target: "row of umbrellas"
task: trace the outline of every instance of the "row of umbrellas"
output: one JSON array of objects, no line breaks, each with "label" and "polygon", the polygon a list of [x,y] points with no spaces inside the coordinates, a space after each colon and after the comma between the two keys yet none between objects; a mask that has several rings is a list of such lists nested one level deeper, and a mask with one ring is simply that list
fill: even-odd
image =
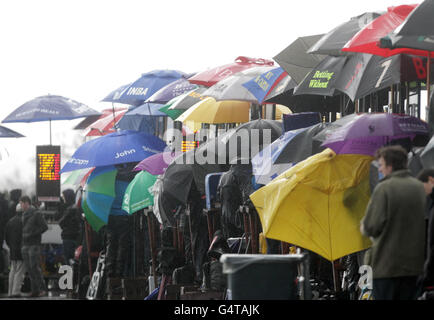
[{"label": "row of umbrellas", "polygon": [[[401,81],[420,79],[421,73],[405,73],[413,61],[401,54],[419,55],[427,58],[427,84],[430,76],[431,36],[420,31],[420,25],[426,12],[434,12],[434,1],[426,0],[420,5],[391,7],[384,13],[370,13],[354,18],[326,34],[299,38],[274,58],[280,66],[269,60],[239,56],[233,63],[192,75],[176,70],[155,70],[144,74],[138,79],[111,92],[103,101],[128,105],[124,108],[113,107],[101,113],[71,99],[50,95],[34,99],[11,113],[3,122],[21,122],[46,121],[82,118],[93,118],[86,135],[104,135],[81,145],[62,169],[62,173],[74,172],[70,179],[84,187],[82,206],[88,221],[97,230],[106,223],[115,194],[116,165],[137,162],[138,173],[128,186],[122,206],[129,214],[156,203],[153,195],[158,195],[157,208],[161,222],[173,224],[172,210],[180,204],[186,204],[192,184],[203,194],[205,177],[209,173],[227,171],[226,165],[177,162],[207,150],[207,159],[218,158],[220,147],[228,148],[230,140],[241,130],[271,130],[273,144],[266,148],[261,145],[257,154],[248,153],[248,160],[252,162],[257,180],[266,185],[250,196],[261,217],[265,236],[289,242],[312,250],[331,260],[366,247],[368,243],[357,231],[362,212],[369,198],[367,172],[374,151],[380,146],[401,139],[414,140],[428,135],[427,124],[415,117],[386,114],[356,114],[345,117],[329,125],[323,123],[282,134],[282,123],[271,120],[248,121],[252,104],[260,105],[280,101],[290,104],[293,111],[313,101],[321,106],[334,99],[338,91],[346,93],[352,101]],[[150,133],[154,118],[167,116],[187,124],[192,121],[191,129],[197,129],[196,123],[245,123],[194,150],[179,155],[168,152],[165,142]],[[416,45],[406,45],[417,36]],[[225,158],[227,164],[240,159]],[[237,150],[237,156],[244,154],[242,150]],[[305,95],[315,95],[314,101]],[[319,200],[312,203],[313,194]],[[280,113],[290,113],[283,108]]]}]

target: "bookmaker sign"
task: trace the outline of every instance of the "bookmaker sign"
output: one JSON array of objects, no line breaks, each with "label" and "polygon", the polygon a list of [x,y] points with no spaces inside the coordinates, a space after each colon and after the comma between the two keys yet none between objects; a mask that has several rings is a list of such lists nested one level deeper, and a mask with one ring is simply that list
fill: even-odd
[{"label": "bookmaker sign", "polygon": [[45,146],[36,146],[36,194],[39,201],[44,201],[55,202],[60,201],[60,161],[61,159],[60,146],[47,145]]}]

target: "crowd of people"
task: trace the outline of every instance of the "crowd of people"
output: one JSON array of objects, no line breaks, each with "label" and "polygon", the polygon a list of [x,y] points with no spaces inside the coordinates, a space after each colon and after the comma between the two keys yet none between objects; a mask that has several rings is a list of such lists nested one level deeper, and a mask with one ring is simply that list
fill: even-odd
[{"label": "crowd of people", "polygon": [[[408,170],[408,153],[402,146],[387,146],[377,150],[376,159],[379,165],[378,170],[381,177],[372,190],[372,194],[364,217],[360,223],[360,232],[372,240],[372,247],[364,252],[364,264],[372,267],[372,297],[377,300],[410,300],[419,298],[422,294],[434,290],[434,221],[433,210],[434,168],[421,170],[416,176]],[[31,291],[29,297],[39,297],[47,295],[47,289],[42,272],[41,263],[41,237],[48,227],[37,202],[17,189],[10,192],[8,198],[6,194],[0,194],[1,241],[5,243],[9,249],[9,266],[2,265],[0,270],[8,270],[9,275],[8,297],[23,297],[21,290],[26,273],[29,275]],[[108,277],[117,277],[121,278],[131,275],[131,257],[130,253],[133,230],[130,215],[121,208],[122,198],[129,181],[134,177],[128,165],[119,166],[116,182],[116,195],[105,231],[105,244],[98,250],[106,250],[106,273]],[[243,232],[238,210],[239,206],[244,203],[253,189],[246,186],[249,168],[237,168],[233,167],[222,178],[218,188],[219,199],[222,203],[221,231],[217,231],[218,239],[240,236]],[[62,231],[64,264],[73,264],[74,258],[77,248],[85,243],[82,211],[73,190],[69,189],[62,191],[61,201],[54,216]],[[194,278],[199,281],[202,276],[202,265],[206,264],[206,258],[216,252],[220,254],[229,251],[227,244],[221,248],[213,242],[213,248],[209,249],[207,244],[196,249],[194,244],[195,235],[191,233],[192,239],[186,238],[185,255],[193,248],[196,262],[193,267]],[[278,241],[267,239],[268,253],[278,253],[280,247]],[[164,250],[172,241],[163,242],[166,231],[163,227],[159,259],[164,256]],[[160,261],[161,270],[164,274],[164,261]],[[176,266],[181,266],[186,260],[182,259]],[[4,264],[6,260],[2,258],[0,262]],[[172,268],[166,273],[171,274]]]}]

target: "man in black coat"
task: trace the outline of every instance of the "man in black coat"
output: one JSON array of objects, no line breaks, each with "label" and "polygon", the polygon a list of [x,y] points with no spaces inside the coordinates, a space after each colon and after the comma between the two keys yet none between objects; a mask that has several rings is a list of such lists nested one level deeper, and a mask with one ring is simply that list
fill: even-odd
[{"label": "man in black coat", "polygon": [[5,228],[8,221],[10,217],[9,214],[8,206],[8,202],[5,198],[5,194],[4,193],[0,193],[0,273],[5,272],[6,266],[4,265],[3,250],[2,248],[5,235]]},{"label": "man in black coat", "polygon": [[9,297],[21,297],[21,288],[24,280],[26,269],[25,269],[21,251],[22,245],[22,214],[21,209],[19,204],[15,216],[11,218],[8,222],[6,226],[5,235],[5,240],[10,250],[10,263],[9,282],[8,293]]}]

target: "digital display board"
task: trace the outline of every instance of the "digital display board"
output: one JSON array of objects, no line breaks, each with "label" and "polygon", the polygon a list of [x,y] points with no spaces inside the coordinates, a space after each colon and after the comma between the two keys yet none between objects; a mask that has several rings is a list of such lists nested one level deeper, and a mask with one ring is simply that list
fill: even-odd
[{"label": "digital display board", "polygon": [[61,157],[60,146],[47,145],[45,146],[36,146],[36,194],[39,201],[49,201],[56,202],[60,201],[60,181]]}]

